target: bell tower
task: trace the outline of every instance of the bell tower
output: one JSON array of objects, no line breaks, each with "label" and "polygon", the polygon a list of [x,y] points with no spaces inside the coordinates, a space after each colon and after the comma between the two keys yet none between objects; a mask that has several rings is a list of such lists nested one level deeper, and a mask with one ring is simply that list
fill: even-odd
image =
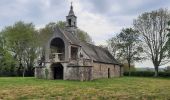
[{"label": "bell tower", "polygon": [[77,18],[74,13],[73,9],[72,2],[71,3],[70,10],[68,16],[66,16],[66,26],[68,30],[69,31],[70,31],[74,32],[77,28]]}]

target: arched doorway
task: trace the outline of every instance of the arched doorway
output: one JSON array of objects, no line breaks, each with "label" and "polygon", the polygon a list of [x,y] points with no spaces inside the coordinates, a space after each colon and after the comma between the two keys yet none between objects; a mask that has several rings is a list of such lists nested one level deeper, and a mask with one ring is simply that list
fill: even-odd
[{"label": "arched doorway", "polygon": [[51,40],[50,46],[50,50],[51,54],[50,55],[50,59],[52,59],[56,62],[63,61],[64,60],[65,52],[65,46],[64,41],[60,38],[55,38]]},{"label": "arched doorway", "polygon": [[58,63],[55,64],[52,64],[53,74],[53,78],[56,79],[63,79],[63,70],[64,72],[62,64]]}]

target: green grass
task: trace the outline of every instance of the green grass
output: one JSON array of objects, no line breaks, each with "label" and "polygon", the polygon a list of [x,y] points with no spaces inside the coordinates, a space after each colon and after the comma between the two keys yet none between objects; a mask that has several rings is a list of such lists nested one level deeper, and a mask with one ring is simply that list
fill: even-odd
[{"label": "green grass", "polygon": [[18,99],[19,100],[31,99],[46,100],[55,100],[57,99],[62,100],[60,99],[69,100],[90,100],[88,99],[99,100],[130,100],[165,100],[169,99],[170,100],[170,79],[166,78],[152,78],[130,77],[126,77],[107,79],[100,79],[92,81],[86,82],[73,81],[55,80],[50,80],[36,79],[32,77],[25,78],[17,77],[1,77],[0,80],[0,99],[14,100]]}]

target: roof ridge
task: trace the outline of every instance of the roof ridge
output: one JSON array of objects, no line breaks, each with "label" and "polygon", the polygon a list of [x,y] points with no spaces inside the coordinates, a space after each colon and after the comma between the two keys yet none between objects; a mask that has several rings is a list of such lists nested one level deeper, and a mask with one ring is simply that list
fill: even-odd
[{"label": "roof ridge", "polygon": [[100,48],[104,50],[105,50],[109,51],[105,48],[101,47],[94,44],[89,43],[85,42],[87,44]]}]

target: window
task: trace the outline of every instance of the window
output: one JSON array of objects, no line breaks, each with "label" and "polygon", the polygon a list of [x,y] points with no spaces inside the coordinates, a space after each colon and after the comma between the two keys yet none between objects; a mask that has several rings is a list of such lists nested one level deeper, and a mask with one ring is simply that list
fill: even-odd
[{"label": "window", "polygon": [[71,47],[71,59],[73,60],[77,60],[77,55],[78,57],[77,53],[78,55],[78,48],[76,47]]},{"label": "window", "polygon": [[70,27],[71,25],[71,19],[68,19],[68,23]]}]

